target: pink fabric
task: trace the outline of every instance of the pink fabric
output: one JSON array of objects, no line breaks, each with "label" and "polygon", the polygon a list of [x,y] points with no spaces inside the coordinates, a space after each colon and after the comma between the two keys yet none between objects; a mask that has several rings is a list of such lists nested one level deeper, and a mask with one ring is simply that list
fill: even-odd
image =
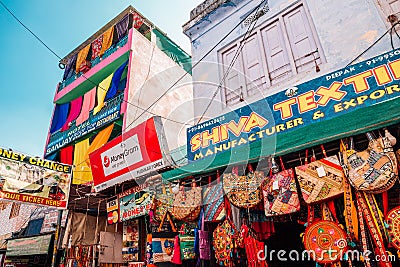
[{"label": "pink fabric", "polygon": [[83,98],[81,97],[80,97],[72,101],[71,102],[70,111],[66,121],[62,128],[61,127],[61,131],[65,131],[69,129],[69,123],[70,123],[76,119],[79,115],[81,111]]},{"label": "pink fabric", "polygon": [[90,111],[94,108],[96,99],[96,87],[95,87],[84,95],[83,100],[82,108],[80,113],[77,119],[76,120],[76,126],[77,126],[89,119],[89,115]]}]

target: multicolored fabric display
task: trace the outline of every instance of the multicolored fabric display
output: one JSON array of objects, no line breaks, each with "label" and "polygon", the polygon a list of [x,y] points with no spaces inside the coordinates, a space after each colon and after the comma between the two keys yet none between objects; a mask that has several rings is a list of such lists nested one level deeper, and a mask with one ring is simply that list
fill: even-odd
[{"label": "multicolored fabric display", "polygon": [[[76,66],[76,73],[82,72],[86,72],[88,70],[87,67],[87,60],[88,54],[90,50],[91,44],[89,44],[81,50],[79,52],[77,57]],[[89,67],[90,69],[90,66]]]},{"label": "multicolored fabric display", "polygon": [[69,114],[64,124],[61,129],[61,131],[65,131],[69,129],[70,127],[70,123],[72,123],[79,115],[81,111],[82,105],[83,97],[79,97],[72,101],[71,100]]},{"label": "multicolored fabric display", "polygon": [[122,39],[125,35],[127,35],[129,24],[129,14],[128,14],[122,18],[115,26],[116,31],[117,35],[118,41]]},{"label": "multicolored fabric display", "polygon": [[137,13],[135,12],[133,15],[133,26],[135,29],[139,29],[143,24],[144,23],[144,19]]},{"label": "multicolored fabric display", "polygon": [[114,124],[111,124],[105,128],[98,133],[91,143],[87,151],[87,155],[86,158],[87,158],[86,162],[90,167],[90,163],[89,154],[95,151],[106,144],[108,142],[114,128]]},{"label": "multicolored fabric display", "polygon": [[102,56],[108,48],[110,48],[112,44],[114,32],[114,25],[107,30],[107,31],[103,33],[103,40],[101,48],[99,55],[100,56]]},{"label": "multicolored fabric display", "polygon": [[213,233],[213,248],[215,252],[215,256],[217,263],[221,266],[229,266],[229,267],[233,266],[232,259],[232,253],[234,242],[234,236],[235,230],[230,221],[226,219],[224,222],[217,226]]},{"label": "multicolored fabric display", "polygon": [[94,108],[96,100],[96,87],[86,93],[85,94],[83,98],[83,102],[80,114],[76,120],[76,126],[78,126],[89,119],[90,111]]},{"label": "multicolored fabric display", "polygon": [[94,108],[93,113],[94,115],[98,113],[104,106],[105,97],[107,93],[111,83],[114,73],[112,73],[99,84],[97,90],[97,106]]},{"label": "multicolored fabric display", "polygon": [[400,207],[393,208],[395,209],[390,210],[386,217],[386,221],[388,225],[388,230],[391,243],[397,250],[400,250]]},{"label": "multicolored fabric display", "polygon": [[337,156],[333,156],[327,157],[324,149],[322,148],[325,158],[308,163],[308,149],[306,152],[306,164],[295,168],[297,179],[299,183],[304,201],[308,204],[318,203],[340,196],[343,192],[343,181],[344,177],[343,170],[340,164]]},{"label": "multicolored fabric display", "polygon": [[116,70],[112,79],[110,87],[107,92],[105,97],[105,101],[106,101],[114,97],[117,93],[121,78],[124,71],[128,63],[128,61],[127,61],[124,63]]},{"label": "multicolored fabric display", "polygon": [[91,59],[94,60],[95,58],[99,56],[102,48],[103,39],[103,35],[100,36],[92,42],[92,46],[91,44],[92,50]]},{"label": "multicolored fabric display", "polygon": [[262,200],[260,188],[261,184],[265,177],[263,173],[258,171],[250,171],[248,175],[244,176],[239,176],[237,167],[233,168],[233,169],[231,174],[224,174],[223,179],[223,185],[224,191],[230,202],[234,205],[241,208],[250,208],[255,206],[259,204]]},{"label": "multicolored fabric display", "polygon": [[368,148],[364,151],[360,152],[350,149],[343,153],[344,159],[344,163],[347,167],[349,172],[348,177],[351,185],[357,190],[372,193],[380,193],[389,190],[396,182],[398,178],[397,160],[395,154],[388,138],[386,137],[381,137],[379,138],[370,140]]},{"label": "multicolored fabric display", "polygon": [[226,213],[224,203],[224,195],[222,183],[220,179],[219,173],[217,173],[217,179],[215,184],[211,184],[211,177],[209,178],[209,182],[208,186],[204,187],[202,195],[203,196],[204,212],[204,220],[207,222],[218,222],[224,220]]},{"label": "multicolored fabric display", "polygon": [[53,115],[52,123],[50,128],[50,132],[51,134],[61,129],[65,123],[67,119],[69,110],[70,103],[67,103],[63,104],[56,104]]},{"label": "multicolored fabric display", "polygon": [[297,191],[296,183],[294,175],[294,171],[292,169],[286,170],[283,165],[282,158],[280,158],[282,171],[276,174],[272,174],[264,180],[262,187],[263,198],[264,202],[265,216],[276,216],[294,213],[300,211],[300,203]]},{"label": "multicolored fabric display", "polygon": [[89,146],[89,140],[88,138],[84,140],[83,140],[75,145],[74,152],[74,164],[75,168],[73,172],[73,177],[72,184],[86,184],[93,181],[92,173],[90,168],[88,164],[86,163],[87,157],[87,153]]},{"label": "multicolored fabric display", "polygon": [[77,61],[78,54],[74,54],[73,56],[69,58],[67,63],[65,67],[63,78],[63,80],[66,80],[73,76],[75,73],[75,69]]},{"label": "multicolored fabric display", "polygon": [[259,241],[252,236],[249,232],[249,230],[248,226],[244,224],[241,229],[241,235],[243,239],[244,245],[246,251],[247,259],[247,266],[250,267],[268,267],[268,265],[265,259],[264,250],[265,252],[265,245],[263,242]]}]

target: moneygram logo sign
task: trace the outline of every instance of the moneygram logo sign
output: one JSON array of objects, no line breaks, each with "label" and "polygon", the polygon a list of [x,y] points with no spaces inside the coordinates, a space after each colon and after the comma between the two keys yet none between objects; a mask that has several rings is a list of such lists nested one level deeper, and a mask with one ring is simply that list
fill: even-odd
[{"label": "moneygram logo sign", "polygon": [[137,134],[128,138],[124,142],[117,146],[115,146],[101,154],[102,161],[104,166],[104,175],[110,175],[117,172],[122,170],[127,167],[137,163],[143,160],[142,152],[140,148],[138,135]]}]

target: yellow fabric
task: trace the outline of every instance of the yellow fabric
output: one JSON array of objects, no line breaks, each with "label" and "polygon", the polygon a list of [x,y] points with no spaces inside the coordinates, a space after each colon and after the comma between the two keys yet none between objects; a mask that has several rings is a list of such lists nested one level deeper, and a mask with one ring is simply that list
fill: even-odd
[{"label": "yellow fabric", "polygon": [[113,130],[114,124],[112,124],[110,125],[101,131],[99,132],[90,145],[90,146],[87,151],[86,160],[87,158],[86,163],[90,166],[89,154],[95,151],[107,143],[110,137]]},{"label": "yellow fabric", "polygon": [[89,139],[86,139],[76,144],[74,150],[74,159],[73,163],[75,167],[74,171],[73,172],[73,178],[72,183],[75,184],[85,184],[93,181],[92,173],[90,167],[87,165],[86,160],[87,152],[89,148]]},{"label": "yellow fabric", "polygon": [[81,65],[86,59],[90,49],[91,44],[90,44],[85,47],[79,52],[77,57],[76,68],[75,67],[76,73],[79,73],[79,70]]},{"label": "yellow fabric", "polygon": [[102,47],[100,52],[100,56],[102,56],[108,48],[112,45],[114,30],[114,26],[111,27],[111,28],[106,31],[103,35],[103,40]]},{"label": "yellow fabric", "polygon": [[110,86],[114,73],[113,73],[110,75],[102,81],[99,85],[97,89],[97,105],[94,109],[93,115],[94,113],[94,115],[98,113],[104,106],[104,100]]}]

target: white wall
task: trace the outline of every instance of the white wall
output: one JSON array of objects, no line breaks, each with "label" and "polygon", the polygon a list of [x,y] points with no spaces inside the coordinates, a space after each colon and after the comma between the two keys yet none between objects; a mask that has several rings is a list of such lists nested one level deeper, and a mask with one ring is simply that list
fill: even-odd
[{"label": "white wall", "polygon": [[[140,107],[146,109],[162,94],[182,76],[187,73],[173,61],[153,43],[144,38],[138,31],[133,31],[132,42],[132,57],[130,69],[129,90],[128,102]],[[175,121],[190,124],[184,125],[163,119],[164,128],[170,151],[186,144],[186,128],[192,123],[193,117],[193,93],[191,80],[191,76],[188,74],[156,104],[149,111]],[[142,122],[153,116],[147,112],[137,120],[137,117],[144,111],[128,103],[124,127],[127,131]],[[134,120],[135,122],[131,125]]]},{"label": "white wall", "polygon": [[[275,85],[270,87],[263,92],[252,97],[246,98],[246,101],[230,107],[224,107],[220,91],[217,95],[213,104],[204,118],[214,118],[221,114],[264,97],[286,89],[287,88],[344,67],[353,59],[369,46],[389,28],[383,17],[380,9],[375,0],[304,0],[303,2],[311,20],[320,43],[325,61],[320,67],[321,71],[316,73],[314,69],[299,74]],[[249,12],[255,8],[260,2],[247,0],[243,1],[234,0],[230,1],[236,6],[226,5],[220,7],[211,13],[200,22],[188,29],[185,33],[191,38],[193,63],[197,62],[202,57]],[[218,84],[222,78],[222,74],[218,67],[218,52],[243,36],[247,28],[240,26],[224,41],[197,67],[193,69],[194,91],[194,110],[195,116],[202,115],[206,105],[217,87],[209,84]],[[276,1],[269,1],[270,11],[258,20],[258,26],[267,25],[271,22],[271,18],[291,6],[302,1],[288,0],[278,0]],[[391,50],[390,39],[388,34],[384,39],[375,46],[359,60],[366,59],[378,54]],[[394,34],[395,47],[399,47],[397,38]]]}]

